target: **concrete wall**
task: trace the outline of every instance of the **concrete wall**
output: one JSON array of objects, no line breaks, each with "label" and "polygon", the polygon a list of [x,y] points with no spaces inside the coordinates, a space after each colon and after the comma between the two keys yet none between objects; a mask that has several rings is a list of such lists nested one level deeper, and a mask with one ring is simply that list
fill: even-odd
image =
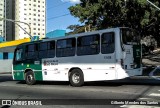
[{"label": "concrete wall", "polygon": [[11,73],[12,71],[12,59],[7,59],[9,60],[0,60],[0,73]]}]

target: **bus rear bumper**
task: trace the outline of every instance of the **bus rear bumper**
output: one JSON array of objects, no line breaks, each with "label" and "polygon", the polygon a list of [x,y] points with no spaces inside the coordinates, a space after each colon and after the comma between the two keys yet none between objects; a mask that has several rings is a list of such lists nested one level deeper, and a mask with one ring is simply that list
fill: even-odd
[{"label": "bus rear bumper", "polygon": [[140,68],[136,68],[138,69],[126,70],[126,71],[130,78],[131,75],[132,76],[142,75],[142,69]]},{"label": "bus rear bumper", "polygon": [[127,70],[120,68],[118,68],[117,71],[117,76],[116,74],[117,78],[118,79],[122,79],[133,76],[142,75],[142,69],[141,68],[135,69]]}]

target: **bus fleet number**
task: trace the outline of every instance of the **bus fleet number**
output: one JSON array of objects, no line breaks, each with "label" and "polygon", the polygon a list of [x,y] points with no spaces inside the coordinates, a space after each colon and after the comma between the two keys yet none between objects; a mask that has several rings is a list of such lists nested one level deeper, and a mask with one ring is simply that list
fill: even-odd
[{"label": "bus fleet number", "polygon": [[111,56],[104,56],[104,59],[111,59]]}]

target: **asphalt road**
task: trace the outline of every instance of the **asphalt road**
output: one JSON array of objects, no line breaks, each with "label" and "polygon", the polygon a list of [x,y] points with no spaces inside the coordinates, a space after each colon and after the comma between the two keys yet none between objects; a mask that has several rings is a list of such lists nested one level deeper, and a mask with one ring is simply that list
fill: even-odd
[{"label": "asphalt road", "polygon": [[[5,106],[7,105],[0,106],[0,108],[20,108],[27,107],[34,108],[38,107],[47,108],[79,108],[83,107],[88,108],[120,108],[118,107],[125,108],[138,108],[136,107],[143,108],[160,108],[160,81],[146,76],[137,77],[133,77],[130,79],[121,80],[117,81],[97,82],[91,82],[87,83],[82,87],[75,87],[69,86],[69,82],[39,82],[35,85],[31,86],[25,84],[25,82],[15,81],[12,80],[11,75],[7,74],[1,74],[0,77],[0,99],[10,100],[11,99],[15,100],[20,99],[18,100],[25,101],[26,99],[37,101],[41,101],[38,99],[45,99],[43,100],[42,100],[42,104],[47,104],[49,105],[37,106]],[[125,105],[118,103],[121,105],[117,105],[117,103],[116,102],[128,100],[129,99],[133,99],[137,102],[138,101],[150,102],[155,101],[154,105],[148,105],[150,104],[142,105]],[[112,101],[115,105],[107,105],[111,103]],[[159,105],[155,104],[159,102]]]}]

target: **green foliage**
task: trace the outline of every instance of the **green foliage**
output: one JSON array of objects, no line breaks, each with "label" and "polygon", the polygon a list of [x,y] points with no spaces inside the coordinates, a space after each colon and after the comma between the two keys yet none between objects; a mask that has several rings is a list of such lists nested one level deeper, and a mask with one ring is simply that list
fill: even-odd
[{"label": "green foliage", "polygon": [[137,3],[143,7],[145,7],[147,3],[147,1],[145,0],[137,0]]},{"label": "green foliage", "polygon": [[[160,39],[158,36],[160,31],[159,32],[160,13],[157,9],[148,3],[147,2],[146,0],[126,0],[126,2],[125,4],[125,0],[81,0],[81,3],[74,6],[71,6],[69,9],[72,16],[79,18],[80,23],[84,23],[84,26],[88,26],[89,25],[91,26],[91,30],[106,29],[104,28],[115,27],[125,26],[130,27],[137,30],[141,33],[141,36],[145,36],[152,35],[156,37],[154,38]],[[160,7],[160,1],[154,0],[152,0],[153,3]],[[84,31],[83,29],[82,32]]]},{"label": "green foliage", "polygon": [[85,26],[75,25],[70,25],[70,26],[66,28],[71,30],[73,30],[68,33],[65,35],[70,35],[79,33],[84,32],[85,32]]}]

